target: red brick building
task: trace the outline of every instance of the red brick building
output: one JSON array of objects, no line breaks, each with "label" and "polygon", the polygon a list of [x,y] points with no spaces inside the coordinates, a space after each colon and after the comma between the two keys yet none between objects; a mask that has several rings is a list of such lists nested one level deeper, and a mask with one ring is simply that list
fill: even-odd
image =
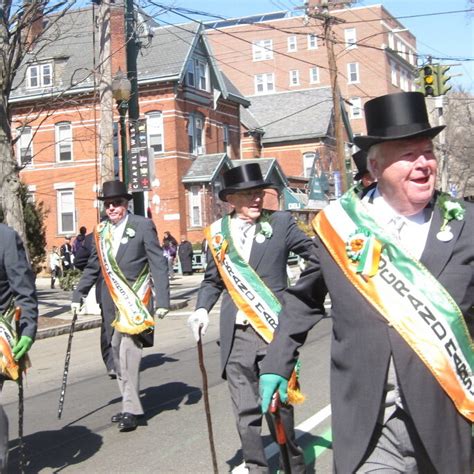
[{"label": "red brick building", "polygon": [[[97,30],[92,8],[68,12],[32,51],[19,77],[11,98],[17,138],[17,159],[22,168],[21,178],[27,184],[34,199],[44,202],[48,213],[46,220],[48,247],[62,243],[64,236],[77,234],[79,227],[85,225],[90,231],[98,220],[100,211],[98,198],[104,166],[100,161],[99,144],[100,105],[97,96],[97,78],[94,73],[94,65],[97,60]],[[166,229],[177,237],[184,234],[192,243],[202,240],[202,228],[208,220],[195,219],[196,202],[203,209],[205,194],[200,187],[184,186],[182,179],[198,156],[226,153],[230,159],[238,158],[240,151],[240,106],[248,106],[248,102],[221,73],[210,55],[207,40],[199,25],[161,27],[151,24],[149,30],[152,40],[138,57],[138,77],[140,117],[146,120],[152,182],[150,191],[145,193],[145,204],[157,226],[160,238]],[[124,26],[124,7],[119,5],[111,9],[112,36],[111,47],[112,74],[125,69]],[[115,177],[121,176],[118,140],[115,141]],[[118,113],[114,103],[111,113],[118,122]]]}]

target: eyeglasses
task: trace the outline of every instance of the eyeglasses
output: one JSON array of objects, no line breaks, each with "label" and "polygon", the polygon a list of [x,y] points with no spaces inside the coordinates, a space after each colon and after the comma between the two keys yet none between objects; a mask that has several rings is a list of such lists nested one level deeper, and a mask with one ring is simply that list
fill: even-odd
[{"label": "eyeglasses", "polygon": [[242,191],[238,191],[236,194],[243,197],[251,199],[260,198],[262,198],[264,194],[264,190],[262,189],[251,189],[253,190]]},{"label": "eyeglasses", "polygon": [[114,207],[124,206],[126,205],[126,201],[124,199],[118,198],[117,199],[109,200],[104,201],[104,205],[105,209],[108,209],[111,205]]}]

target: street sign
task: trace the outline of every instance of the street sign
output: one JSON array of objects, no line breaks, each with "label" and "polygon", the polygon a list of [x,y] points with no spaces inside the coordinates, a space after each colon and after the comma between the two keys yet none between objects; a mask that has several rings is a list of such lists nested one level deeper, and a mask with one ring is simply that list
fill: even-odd
[{"label": "street sign", "polygon": [[146,191],[150,190],[151,182],[150,176],[149,155],[147,141],[146,119],[139,119],[136,121],[130,122],[129,126],[130,134],[130,141],[131,145],[128,163],[129,169],[129,181],[128,185],[130,190],[133,192]]}]

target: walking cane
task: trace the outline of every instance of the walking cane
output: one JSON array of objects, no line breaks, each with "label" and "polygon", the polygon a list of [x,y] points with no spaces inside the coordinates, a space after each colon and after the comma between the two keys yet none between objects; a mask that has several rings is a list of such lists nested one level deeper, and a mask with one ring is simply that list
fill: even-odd
[{"label": "walking cane", "polygon": [[[23,358],[18,361],[19,370],[18,387],[18,396],[19,400],[18,405],[18,434],[19,444],[18,448],[19,458],[19,472],[24,473],[25,459],[23,436],[24,412],[24,401],[23,378],[23,367],[24,369]],[[16,306],[15,313],[15,323],[17,335],[18,339],[20,336],[20,326],[21,308]]]},{"label": "walking cane", "polygon": [[72,342],[73,335],[77,318],[77,311],[75,307],[73,310],[73,316],[70,328],[64,366],[63,377],[60,395],[59,401],[58,414],[58,419],[61,419],[63,408],[66,389],[68,373],[71,354],[71,350]]},{"label": "walking cane", "polygon": [[197,343],[199,363],[203,381],[203,392],[205,407],[206,418],[208,430],[209,440],[212,459],[213,467],[214,474],[218,474],[217,460],[214,443],[213,434],[212,424],[208,392],[208,386],[207,375],[204,363],[203,354],[201,333],[202,325],[199,328],[199,339]]},{"label": "walking cane", "polygon": [[280,405],[280,400],[278,392],[276,392],[273,397],[270,407],[270,411],[273,416],[277,442],[279,446],[283,464],[283,467],[285,474],[291,474],[291,468],[288,451],[286,446],[287,440],[286,435],[283,424],[281,418],[279,409]]}]

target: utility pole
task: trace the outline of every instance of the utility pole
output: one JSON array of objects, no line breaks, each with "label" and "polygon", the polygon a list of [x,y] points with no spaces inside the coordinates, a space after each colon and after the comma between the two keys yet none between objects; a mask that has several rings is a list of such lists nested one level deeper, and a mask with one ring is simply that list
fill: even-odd
[{"label": "utility pole", "polygon": [[[128,111],[129,123],[136,125],[139,118],[139,100],[138,87],[137,66],[138,46],[135,26],[134,5],[133,0],[126,0],[125,18],[126,36],[126,48],[127,70],[127,76],[131,83],[131,95],[128,104]],[[134,213],[140,215],[145,216],[144,194],[142,190],[137,192],[132,192],[134,205]]]},{"label": "utility pole", "polygon": [[[341,108],[341,98],[337,78],[338,72],[336,58],[334,50],[334,34],[332,28],[333,24],[346,22],[344,20],[334,17],[329,14],[328,1],[322,1],[320,6],[313,7],[314,11],[310,12],[308,4],[306,4],[306,15],[313,18],[323,21],[324,36],[324,40],[326,44],[328,59],[328,64],[332,94],[334,121],[335,147],[337,168],[340,173],[341,183],[341,189],[343,193],[348,189],[344,139],[344,129]],[[353,2],[349,1],[338,1],[337,4],[349,4]]]},{"label": "utility pole", "polygon": [[109,2],[100,2],[98,9],[99,40],[99,86],[100,108],[100,132],[99,143],[101,170],[101,182],[115,180],[115,175],[113,140],[113,99],[111,86],[112,80],[111,53],[110,7]]}]

